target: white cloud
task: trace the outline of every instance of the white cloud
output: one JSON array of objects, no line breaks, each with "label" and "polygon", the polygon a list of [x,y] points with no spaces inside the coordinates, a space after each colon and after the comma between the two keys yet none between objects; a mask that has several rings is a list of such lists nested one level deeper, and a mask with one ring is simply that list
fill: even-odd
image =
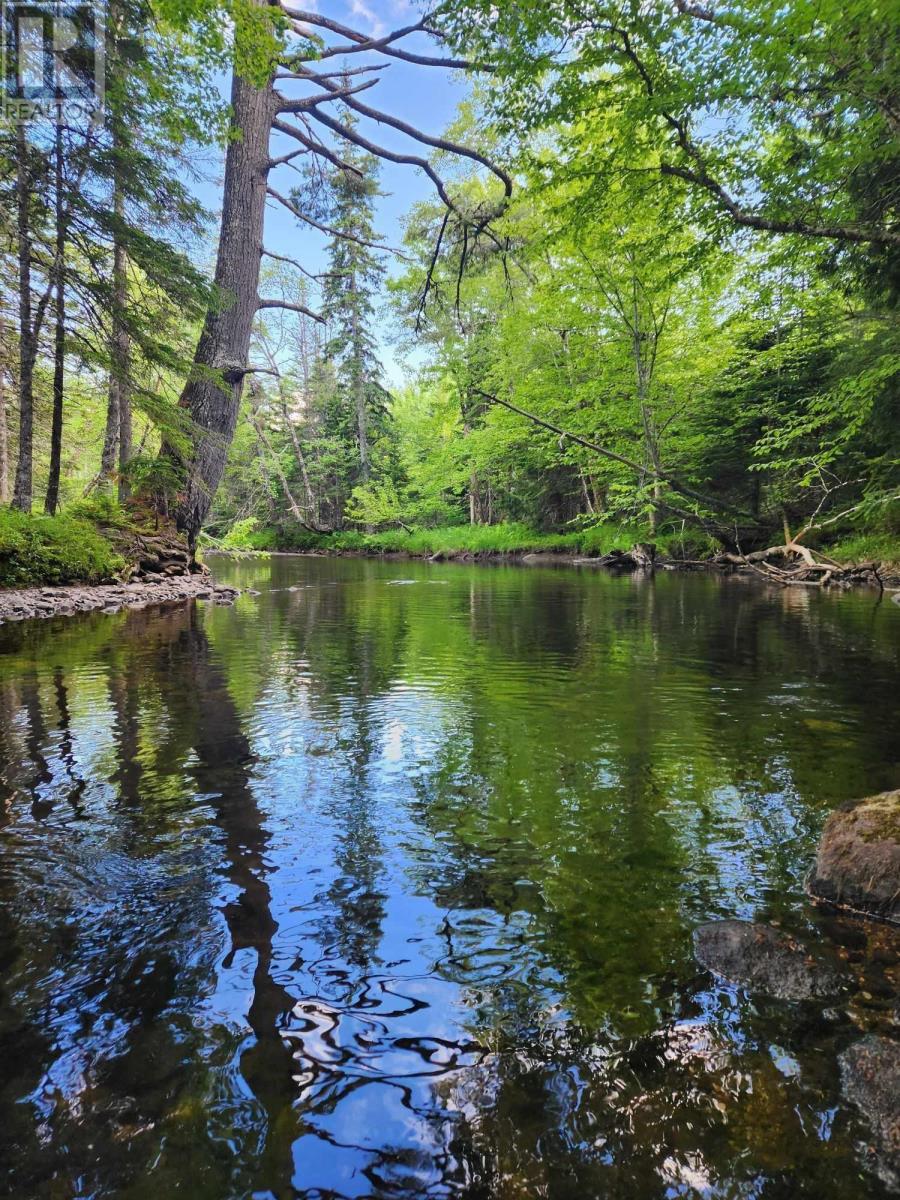
[{"label": "white cloud", "polygon": [[388,31],[386,26],[367,3],[363,0],[350,0],[350,11],[353,17],[357,18],[368,26],[363,30],[375,37],[381,36]]}]

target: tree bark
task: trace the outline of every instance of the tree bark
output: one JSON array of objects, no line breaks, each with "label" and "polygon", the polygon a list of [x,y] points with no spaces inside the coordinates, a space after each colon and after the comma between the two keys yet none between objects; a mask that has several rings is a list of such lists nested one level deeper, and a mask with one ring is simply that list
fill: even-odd
[{"label": "tree bark", "polygon": [[226,156],[222,220],[214,281],[221,303],[209,309],[194,358],[194,370],[179,402],[189,412],[195,427],[194,444],[187,470],[185,490],[177,506],[177,522],[193,548],[224,470],[237,418],[257,301],[269,161],[269,134],[277,103],[271,84],[260,89],[235,75],[232,86],[232,131]]},{"label": "tree bark", "polygon": [[[133,438],[130,349],[130,337],[120,315],[115,335],[115,350],[118,375],[118,469],[119,473],[118,490],[120,502],[128,498],[129,491],[126,469],[133,456]],[[114,268],[115,307],[118,314],[123,312],[128,302],[127,287],[127,260],[123,247],[117,243]]]},{"label": "tree bark", "polygon": [[64,392],[65,320],[65,252],[66,236],[63,189],[63,129],[61,123],[57,123],[55,134],[55,217],[56,227],[54,275],[55,303],[53,398],[49,476],[44,509],[50,515],[54,515],[58,507],[61,466]]},{"label": "tree bark", "polygon": [[27,142],[23,125],[19,124],[16,130],[16,169],[19,312],[19,446],[13,501],[14,506],[24,512],[31,512],[33,487],[33,368],[34,364],[32,314],[31,271],[32,250],[29,217],[30,178]]}]

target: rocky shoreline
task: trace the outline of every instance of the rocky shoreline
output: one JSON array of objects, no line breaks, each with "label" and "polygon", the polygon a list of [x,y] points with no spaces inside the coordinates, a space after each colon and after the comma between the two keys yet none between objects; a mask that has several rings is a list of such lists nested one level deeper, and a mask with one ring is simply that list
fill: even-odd
[{"label": "rocky shoreline", "polygon": [[153,578],[146,575],[141,580],[115,584],[58,586],[0,590],[0,625],[8,622],[65,616],[94,611],[112,614],[124,609],[140,609],[155,605],[192,600],[205,600],[220,604],[231,604],[240,593],[238,589],[213,582],[208,570],[202,569],[194,573],[175,575],[159,574]]}]

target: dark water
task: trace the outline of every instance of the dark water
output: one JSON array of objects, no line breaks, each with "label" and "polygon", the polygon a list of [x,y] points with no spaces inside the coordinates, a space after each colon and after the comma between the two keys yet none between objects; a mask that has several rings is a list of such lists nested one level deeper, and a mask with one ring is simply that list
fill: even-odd
[{"label": "dark water", "polygon": [[[744,582],[662,575],[651,581],[563,571],[280,558],[215,564],[217,576],[262,590],[230,609],[199,605],[0,628],[0,1190],[18,1197],[573,1197],[802,1197],[849,1200],[886,1194],[859,1156],[866,1129],[840,1099],[836,1055],[865,1028],[889,1032],[898,972],[887,932],[878,944],[804,905],[801,881],[824,817],[841,800],[900,785],[900,607],[872,596],[766,592]],[[733,915],[779,921],[806,936],[837,938],[861,981],[856,995],[832,1009],[761,999],[717,982],[692,961],[690,931],[705,918]]]}]

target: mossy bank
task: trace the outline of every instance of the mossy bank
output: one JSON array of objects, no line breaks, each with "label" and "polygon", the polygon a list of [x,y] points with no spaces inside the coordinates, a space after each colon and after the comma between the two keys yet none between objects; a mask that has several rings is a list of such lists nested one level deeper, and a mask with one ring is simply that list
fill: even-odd
[{"label": "mossy bank", "polygon": [[136,506],[124,507],[105,496],[71,505],[59,515],[30,514],[0,506],[0,590],[112,584],[196,574],[203,568],[193,561],[185,541],[173,527]]}]

